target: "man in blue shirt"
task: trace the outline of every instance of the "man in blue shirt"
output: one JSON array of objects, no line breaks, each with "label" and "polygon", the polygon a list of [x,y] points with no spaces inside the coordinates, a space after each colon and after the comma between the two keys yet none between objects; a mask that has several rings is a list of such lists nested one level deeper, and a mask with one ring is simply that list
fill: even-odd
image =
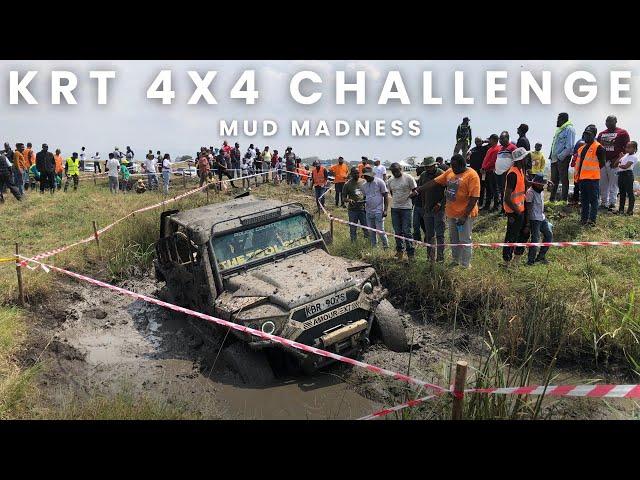
[{"label": "man in blue shirt", "polygon": [[551,150],[549,157],[551,165],[551,179],[553,186],[550,197],[550,201],[555,201],[559,184],[562,183],[562,195],[561,199],[566,202],[568,200],[569,184],[568,171],[570,162],[573,155],[573,150],[575,143],[575,129],[570,121],[567,113],[563,112],[558,115],[557,122],[557,128],[552,141]]}]

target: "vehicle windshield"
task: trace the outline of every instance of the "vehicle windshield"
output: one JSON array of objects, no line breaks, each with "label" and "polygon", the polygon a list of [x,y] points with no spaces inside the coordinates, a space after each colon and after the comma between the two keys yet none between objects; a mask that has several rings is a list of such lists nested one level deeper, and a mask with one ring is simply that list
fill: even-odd
[{"label": "vehicle windshield", "polygon": [[271,256],[301,246],[314,242],[318,239],[307,217],[303,215],[298,215],[279,220],[265,225],[261,225],[241,231],[213,238],[212,242],[219,269],[223,271],[246,263],[252,260]]}]

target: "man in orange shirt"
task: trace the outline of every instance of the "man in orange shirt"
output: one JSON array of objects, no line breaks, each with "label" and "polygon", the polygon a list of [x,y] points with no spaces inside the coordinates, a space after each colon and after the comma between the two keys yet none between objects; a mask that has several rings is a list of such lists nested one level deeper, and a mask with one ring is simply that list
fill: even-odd
[{"label": "man in orange shirt", "polygon": [[24,172],[28,172],[29,165],[28,165],[25,157],[24,156],[24,144],[20,143],[16,143],[16,148],[13,153],[13,161],[14,183],[20,194],[20,196],[24,196]]},{"label": "man in orange shirt", "polygon": [[316,201],[318,208],[318,213],[321,209],[321,205],[324,206],[325,202],[324,194],[326,190],[328,181],[328,173],[327,169],[318,162],[318,161],[314,162],[314,167],[311,171],[311,182],[314,190]]},{"label": "man in orange shirt", "polygon": [[341,155],[338,159],[338,163],[331,166],[330,170],[334,176],[335,198],[335,202],[336,208],[340,204],[341,207],[346,208],[344,198],[342,194],[344,186],[347,180],[349,172],[349,167],[344,163],[344,159]]},{"label": "man in orange shirt", "polygon": [[59,190],[61,189],[62,175],[64,174],[63,159],[61,155],[61,149],[56,149],[54,157],[55,165],[55,181],[57,189]]},{"label": "man in orange shirt", "polygon": [[26,167],[23,173],[23,178],[25,186],[25,189],[27,189],[30,182],[29,179],[29,168],[35,164],[35,153],[32,147],[32,143],[28,142],[26,147],[23,153],[24,158]]},{"label": "man in orange shirt", "polygon": [[359,177],[362,178],[363,178],[363,171],[368,165],[368,158],[364,156],[361,157],[362,161],[359,165],[358,163],[358,169]]},{"label": "man in orange shirt", "polygon": [[[445,210],[449,230],[450,244],[470,244],[471,240],[473,220],[478,214],[478,208],[477,203],[480,197],[480,180],[478,174],[466,165],[466,161],[459,153],[451,157],[451,168],[439,176],[417,188],[410,196],[413,197],[437,184],[445,187],[446,206]],[[472,252],[472,246],[451,246],[453,260],[450,266],[459,265],[469,269]]]}]

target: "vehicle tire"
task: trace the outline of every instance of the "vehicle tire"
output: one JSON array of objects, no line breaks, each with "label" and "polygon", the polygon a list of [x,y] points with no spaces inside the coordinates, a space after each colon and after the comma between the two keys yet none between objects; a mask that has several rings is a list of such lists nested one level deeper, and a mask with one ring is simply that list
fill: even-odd
[{"label": "vehicle tire", "polygon": [[399,313],[388,300],[384,299],[379,304],[375,312],[375,332],[379,335],[380,339],[385,346],[395,352],[405,352],[409,350],[408,340],[407,342],[406,332]]},{"label": "vehicle tire", "polygon": [[263,386],[268,385],[274,382],[275,378],[273,371],[264,352],[256,351],[252,350],[247,344],[241,341],[236,341],[223,350],[223,359],[233,370],[239,374],[244,382],[252,386]]}]

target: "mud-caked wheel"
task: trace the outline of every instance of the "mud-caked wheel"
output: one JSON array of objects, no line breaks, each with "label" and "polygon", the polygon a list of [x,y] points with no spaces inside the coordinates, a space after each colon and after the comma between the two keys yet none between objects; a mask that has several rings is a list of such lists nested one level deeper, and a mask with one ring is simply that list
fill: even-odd
[{"label": "mud-caked wheel", "polygon": [[224,348],[223,353],[223,358],[229,367],[239,374],[243,381],[247,384],[254,386],[264,386],[273,383],[275,379],[274,373],[264,352],[253,350],[244,343],[245,342],[237,341]]},{"label": "mud-caked wheel", "polygon": [[384,345],[391,350],[395,352],[405,352],[409,350],[409,347],[404,326],[400,314],[388,300],[384,299],[380,303],[375,311],[374,318],[373,333],[376,334]]}]

